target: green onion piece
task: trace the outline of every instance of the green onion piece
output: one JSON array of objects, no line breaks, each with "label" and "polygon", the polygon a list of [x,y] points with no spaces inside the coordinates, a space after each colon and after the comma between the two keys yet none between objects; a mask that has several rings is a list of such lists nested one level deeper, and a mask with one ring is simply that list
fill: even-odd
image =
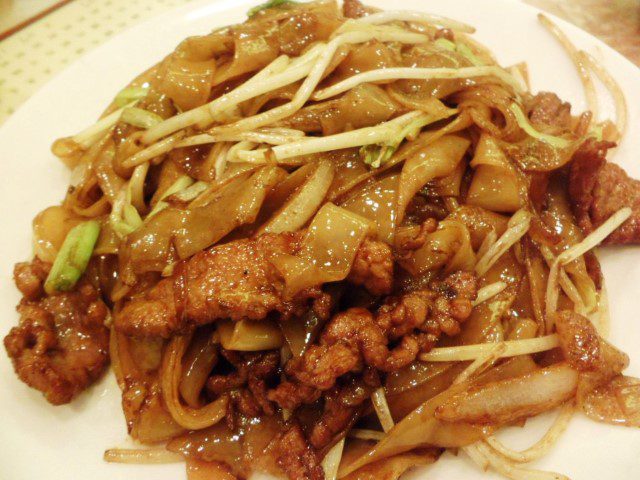
[{"label": "green onion piece", "polygon": [[159,115],[136,107],[130,107],[123,110],[120,120],[136,127],[146,129],[150,128],[162,122],[164,120]]},{"label": "green onion piece", "polygon": [[276,7],[282,5],[299,3],[292,0],[270,0],[252,8],[247,12],[247,17],[251,17],[255,15],[259,12],[266,9]]},{"label": "green onion piece", "polygon": [[433,43],[441,48],[451,51],[455,51],[456,49],[456,44],[453,42],[445,38],[440,38],[438,39]]},{"label": "green onion piece", "polygon": [[45,282],[45,290],[47,294],[52,295],[57,293],[71,290],[84,272],[92,255],[94,247],[98,238],[100,231],[100,222],[93,220],[79,224],[69,231],[56,257],[50,272]]},{"label": "green onion piece", "polygon": [[484,66],[484,63],[478,58],[467,44],[463,43],[455,43],[445,38],[440,38],[435,40],[434,44],[446,50],[460,53],[464,57],[470,61],[474,66]]},{"label": "green onion piece", "polygon": [[604,125],[601,123],[599,123],[594,125],[590,128],[588,137],[592,137],[596,139],[598,141],[602,141],[604,134]]},{"label": "green onion piece", "polygon": [[168,197],[181,191],[191,186],[194,182],[194,180],[188,176],[185,175],[178,178],[163,194],[160,199],[151,211],[147,216],[146,219],[150,218],[164,209],[168,206],[168,203],[163,200]]},{"label": "green onion piece", "polygon": [[473,52],[469,46],[463,43],[455,44],[458,52],[466,58],[475,66],[482,66],[485,64],[478,59],[478,58]]},{"label": "green onion piece", "polygon": [[373,168],[378,168],[386,163],[393,155],[405,138],[412,138],[416,136],[420,133],[421,128],[433,122],[432,116],[427,114],[423,114],[406,125],[395,135],[383,144],[374,144],[362,146],[359,152],[361,157],[365,164],[369,165]]},{"label": "green onion piece", "polygon": [[519,126],[523,130],[530,136],[548,144],[555,148],[563,149],[569,146],[571,142],[565,138],[549,135],[538,131],[532,126],[522,110],[516,103],[512,103],[509,108],[514,115]]},{"label": "green onion piece", "polygon": [[360,148],[360,155],[364,162],[366,164],[374,168],[378,168],[388,161],[396,150],[398,147],[384,146],[374,144],[372,145],[366,145]]},{"label": "green onion piece", "polygon": [[147,95],[149,88],[147,87],[127,87],[120,91],[116,96],[114,100],[119,107],[123,107],[132,102],[139,100]]}]

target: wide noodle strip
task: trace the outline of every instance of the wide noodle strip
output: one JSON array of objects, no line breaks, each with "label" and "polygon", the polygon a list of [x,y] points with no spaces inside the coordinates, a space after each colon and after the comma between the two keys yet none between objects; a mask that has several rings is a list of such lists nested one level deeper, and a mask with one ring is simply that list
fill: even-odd
[{"label": "wide noodle strip", "polygon": [[360,216],[327,202],[316,215],[309,227],[301,249],[296,255],[282,254],[273,259],[273,263],[285,279],[287,295],[292,296],[307,287],[321,283],[338,281],[347,277],[359,246],[372,227],[371,222]]}]

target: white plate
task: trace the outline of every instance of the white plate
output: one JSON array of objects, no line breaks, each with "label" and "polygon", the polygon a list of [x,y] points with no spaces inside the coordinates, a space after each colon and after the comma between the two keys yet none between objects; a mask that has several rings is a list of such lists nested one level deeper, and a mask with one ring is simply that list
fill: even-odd
[{"label": "white plate", "polygon": [[[56,137],[69,135],[92,123],[114,94],[137,74],[158,61],[186,36],[205,33],[214,28],[242,20],[250,2],[220,1],[198,1],[144,23],[120,35],[81,59],[40,90],[0,129],[1,190],[0,203],[3,233],[0,237],[0,272],[1,332],[3,336],[18,319],[14,309],[19,297],[11,279],[13,263],[31,256],[31,218],[44,207],[62,200],[69,174],[48,150]],[[110,480],[146,478],[174,480],[185,478],[182,464],[154,466],[109,465],[101,461],[104,448],[128,444],[118,389],[111,373],[69,406],[51,407],[40,394],[18,381],[3,350],[0,355],[0,478],[61,480],[86,478]],[[571,102],[578,112],[586,108],[578,78],[562,49],[537,22],[535,10],[514,0],[384,1],[369,2],[384,8],[421,9],[466,21],[478,27],[477,38],[493,50],[502,64],[509,65],[526,59],[529,64],[534,90],[552,90]],[[640,430],[596,424],[578,415],[553,451],[535,466],[564,473],[576,480],[637,478],[640,465]],[[612,323],[611,340],[631,355],[630,375],[640,376],[640,326],[637,320],[637,287],[640,283],[640,249],[631,247],[603,252],[602,261],[610,295]],[[615,159],[637,178],[640,174],[637,152],[640,148],[640,71],[621,56],[581,30],[558,21],[576,44],[598,57],[624,88],[630,109],[629,131]],[[447,455],[426,473],[411,473],[411,478],[479,480],[498,477],[481,473],[462,455],[457,458]],[[509,439],[515,447],[523,447],[537,439],[535,428],[546,420],[532,421],[534,428],[509,433]],[[608,97],[602,114],[612,116],[613,108]]]}]

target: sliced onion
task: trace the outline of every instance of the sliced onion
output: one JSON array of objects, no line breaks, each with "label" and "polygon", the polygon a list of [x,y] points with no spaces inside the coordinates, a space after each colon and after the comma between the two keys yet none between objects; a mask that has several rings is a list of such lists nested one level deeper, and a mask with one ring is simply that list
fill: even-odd
[{"label": "sliced onion", "polygon": [[339,475],[340,479],[368,464],[426,445],[448,448],[460,447],[473,443],[482,437],[481,428],[464,423],[447,423],[435,418],[435,410],[454,395],[464,391],[468,387],[466,383],[455,385],[424,403],[404,418],[389,431],[382,440],[365,453],[352,460],[341,465]]},{"label": "sliced onion", "polygon": [[470,422],[480,424],[504,424],[539,414],[556,407],[574,396],[578,385],[578,373],[570,367],[568,363],[563,363],[505,381],[489,383],[483,386],[471,388],[454,396],[436,410],[436,417],[446,422]]}]

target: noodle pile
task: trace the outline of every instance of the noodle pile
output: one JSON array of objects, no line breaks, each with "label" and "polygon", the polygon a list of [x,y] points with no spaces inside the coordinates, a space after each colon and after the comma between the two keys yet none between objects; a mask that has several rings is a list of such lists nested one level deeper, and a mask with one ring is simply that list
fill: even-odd
[{"label": "noodle pile", "polygon": [[[212,246],[262,235],[306,231],[301,251],[272,259],[291,297],[321,283],[328,290],[347,279],[363,239],[374,238],[394,248],[398,291],[417,289],[456,271],[474,274],[481,286],[459,334],[443,339],[409,366],[384,375],[353,422],[317,453],[325,479],[357,479],[379,470],[395,480],[408,468],[433,462],[444,449],[462,449],[478,466],[514,479],[565,479],[564,475],[527,469],[526,464],[543,457],[562,434],[576,409],[589,410],[595,419],[611,394],[607,382],[620,377],[621,354],[604,341],[586,317],[606,319],[606,294],[590,273],[585,256],[627,220],[633,211],[624,207],[585,237],[570,210],[565,168],[586,139],[618,141],[627,127],[625,98],[609,74],[586,53],[577,50],[547,17],[539,18],[572,57],[585,89],[590,112],[561,123],[536,121],[536,96],[529,92],[525,67],[504,68],[469,36],[473,28],[452,20],[419,12],[377,11],[347,0],[344,15],[332,0],[302,4],[274,1],[252,10],[247,22],[183,41],[171,55],[122,90],[100,120],[77,135],[56,141],[52,149],[72,170],[71,186],[63,204],[43,211],[34,222],[36,256],[64,273],[68,286],[54,275],[46,292],[70,290],[90,262],[103,262],[96,278],[113,315],[163,278],[173,278],[187,260]],[[282,462],[267,459],[274,451],[269,442],[295,419],[303,423],[301,412],[281,409],[253,418],[233,417],[234,393],[211,394],[212,378],[231,374],[237,352],[276,352],[281,376],[289,358],[301,356],[318,338],[323,325],[309,313],[285,322],[278,319],[223,321],[162,336],[129,337],[111,326],[111,361],[123,393],[123,407],[131,436],[152,449],[109,449],[104,455],[108,462],[161,463],[187,459],[190,478],[234,478],[251,474],[244,466],[282,476]],[[524,451],[514,451],[493,435],[501,427],[558,407],[558,417],[543,438]],[[605,360],[590,374],[577,370],[568,355],[573,334],[590,330]],[[68,254],[62,246],[90,221],[95,234],[77,271],[64,269]],[[610,89],[616,105],[616,122],[599,121],[593,73]],[[381,299],[342,289],[340,302],[373,308]]]}]

